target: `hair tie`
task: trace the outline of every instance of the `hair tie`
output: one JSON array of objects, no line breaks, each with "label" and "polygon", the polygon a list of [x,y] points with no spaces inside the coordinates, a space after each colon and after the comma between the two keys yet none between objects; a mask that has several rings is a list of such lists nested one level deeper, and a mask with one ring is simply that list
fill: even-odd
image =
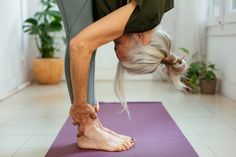
[{"label": "hair tie", "polygon": [[182,64],[182,58],[183,60],[185,56],[180,59],[175,55],[176,54],[171,53],[167,56],[165,54],[165,56],[161,61],[160,63],[167,65],[172,65],[177,63]]}]

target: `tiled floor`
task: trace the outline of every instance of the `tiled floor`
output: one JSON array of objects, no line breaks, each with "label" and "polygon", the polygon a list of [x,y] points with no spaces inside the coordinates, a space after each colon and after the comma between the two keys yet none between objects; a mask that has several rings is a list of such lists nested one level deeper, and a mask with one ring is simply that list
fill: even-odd
[{"label": "tiled floor", "polygon": [[[161,101],[169,113],[175,121],[186,137],[201,157],[236,157],[236,103],[221,95],[217,94],[213,96],[207,95],[187,95],[177,90],[171,83],[152,81],[126,81],[126,94],[128,101]],[[0,157],[43,157],[46,153],[66,119],[68,115],[70,104],[67,88],[65,81],[57,85],[43,86],[35,83],[18,93],[0,102]],[[99,101],[118,101],[113,91],[113,82],[107,81],[96,81],[96,96]]]}]

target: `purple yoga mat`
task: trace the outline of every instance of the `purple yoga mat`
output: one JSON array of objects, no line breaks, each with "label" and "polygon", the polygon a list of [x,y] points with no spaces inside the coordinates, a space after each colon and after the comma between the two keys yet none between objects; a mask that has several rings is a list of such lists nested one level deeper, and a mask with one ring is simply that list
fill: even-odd
[{"label": "purple yoga mat", "polygon": [[128,135],[133,137],[136,139],[136,143],[134,147],[128,151],[120,152],[109,152],[93,150],[86,150],[80,149],[76,146],[76,142],[77,128],[74,126],[72,124],[71,118],[68,118],[65,124],[57,136],[54,142],[45,157],[198,157],[198,155],[177,126],[164,107],[161,102],[130,102],[128,103],[131,116],[131,120],[129,120],[127,115],[125,112],[119,113],[122,109],[121,105],[118,103],[104,102],[100,102],[100,110],[98,114],[99,118],[104,126],[113,130],[118,133]]}]

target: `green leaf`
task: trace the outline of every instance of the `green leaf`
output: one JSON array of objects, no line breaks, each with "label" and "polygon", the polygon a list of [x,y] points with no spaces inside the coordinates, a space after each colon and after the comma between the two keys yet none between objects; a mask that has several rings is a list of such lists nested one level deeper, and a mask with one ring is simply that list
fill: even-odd
[{"label": "green leaf", "polygon": [[215,69],[215,65],[213,64],[209,64],[208,67],[212,69]]},{"label": "green leaf", "polygon": [[41,35],[40,37],[42,44],[42,45],[46,46],[44,45],[51,45],[49,46],[53,45],[53,38],[51,36],[47,35]]},{"label": "green leaf", "polygon": [[43,32],[45,32],[47,25],[46,23],[42,23],[39,25],[39,29]]},{"label": "green leaf", "polygon": [[31,25],[24,25],[22,26],[23,30],[25,28],[29,28],[33,26]]},{"label": "green leaf", "polygon": [[29,28],[25,30],[24,31],[24,32],[28,32],[32,30],[33,29]]},{"label": "green leaf", "polygon": [[48,14],[52,16],[61,16],[59,11],[54,10],[50,10],[49,12],[48,10]]},{"label": "green leaf", "polygon": [[59,31],[63,28],[62,27],[61,23],[56,22],[52,22],[52,24],[51,22],[48,28],[48,32],[54,32]]},{"label": "green leaf", "polygon": [[29,19],[25,20],[25,23],[29,23],[33,25],[37,25],[38,23],[36,19],[32,18],[27,18]]},{"label": "green leaf", "polygon": [[188,49],[184,48],[180,48],[181,51],[187,54],[190,54],[190,51]]},{"label": "green leaf", "polygon": [[30,34],[33,35],[37,35],[39,32],[39,27],[37,26],[35,26],[31,28]]},{"label": "green leaf", "polygon": [[52,18],[54,21],[60,22],[62,20],[60,12],[53,10],[54,11],[50,11],[49,14]]},{"label": "green leaf", "polygon": [[37,14],[36,12],[34,16],[39,20],[43,17],[44,13],[42,12],[37,12]]}]

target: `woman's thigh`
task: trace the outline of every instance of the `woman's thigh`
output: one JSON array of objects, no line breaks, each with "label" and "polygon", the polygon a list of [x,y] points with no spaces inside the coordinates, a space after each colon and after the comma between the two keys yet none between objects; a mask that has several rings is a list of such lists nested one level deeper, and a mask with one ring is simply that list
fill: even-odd
[{"label": "woman's thigh", "polygon": [[62,17],[66,35],[70,39],[77,35],[81,30],[93,22],[93,11],[92,0],[56,0],[56,1]]},{"label": "woman's thigh", "polygon": [[[71,39],[75,36],[84,28],[93,22],[92,0],[56,0],[58,7],[60,11],[64,26],[65,31],[67,38],[67,45],[65,57],[65,73],[67,85],[69,92],[71,103],[73,103],[73,94],[71,78],[70,71],[70,59],[69,40]],[[96,101],[94,92],[94,86],[95,66],[95,52],[94,54],[91,61],[89,76],[90,75],[89,79],[88,90],[88,103],[92,104],[96,104]]]}]

